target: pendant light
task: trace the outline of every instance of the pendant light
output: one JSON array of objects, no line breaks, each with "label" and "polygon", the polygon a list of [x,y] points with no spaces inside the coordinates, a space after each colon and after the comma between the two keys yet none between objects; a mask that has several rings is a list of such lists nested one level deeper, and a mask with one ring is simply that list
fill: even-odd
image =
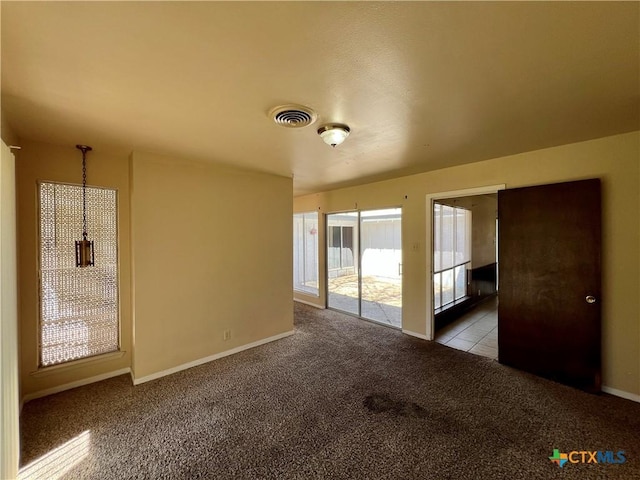
[{"label": "pendant light", "polygon": [[81,267],[94,266],[94,242],[87,239],[87,227],[86,204],[86,153],[92,150],[91,146],[81,145],[75,145],[82,153],[82,190],[83,212],[83,223],[82,240],[76,241],[75,243],[76,257],[76,267]]}]

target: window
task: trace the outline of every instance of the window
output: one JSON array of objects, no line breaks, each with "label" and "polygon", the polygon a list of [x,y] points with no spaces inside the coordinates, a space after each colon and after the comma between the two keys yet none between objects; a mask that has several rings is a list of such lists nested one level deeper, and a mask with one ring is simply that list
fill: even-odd
[{"label": "window", "polygon": [[315,295],[319,295],[318,286],[318,214],[315,212],[302,213],[294,214],[293,219],[293,260],[294,272],[293,280],[294,290]]},{"label": "window", "polygon": [[331,254],[329,258],[329,269],[335,269],[354,267],[354,240],[354,228],[351,226],[329,226],[330,231],[329,240],[329,245]]},{"label": "window", "polygon": [[81,268],[75,267],[75,241],[82,237],[82,186],[41,182],[39,186],[40,225],[40,253],[39,260],[40,288],[39,363],[41,368],[119,350],[118,266],[117,253],[117,194],[116,190],[87,187],[86,192],[88,237],[95,245],[95,266]]},{"label": "window", "polygon": [[467,274],[471,261],[471,210],[435,203],[434,210],[434,309],[443,308],[466,296]]}]

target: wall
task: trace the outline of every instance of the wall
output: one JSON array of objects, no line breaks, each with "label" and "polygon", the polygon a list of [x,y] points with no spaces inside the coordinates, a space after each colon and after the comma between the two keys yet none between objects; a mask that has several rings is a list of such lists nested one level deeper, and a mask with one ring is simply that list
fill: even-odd
[{"label": "wall", "polygon": [[19,139],[14,130],[11,126],[6,119],[4,112],[0,109],[0,136],[4,142],[8,146],[19,145]]},{"label": "wall", "polygon": [[[135,152],[131,161],[133,271],[135,355],[133,361],[134,376],[137,382],[146,380],[254,342],[293,331],[292,277],[292,179],[233,170]],[[224,341],[223,333],[230,330],[231,338]]]},{"label": "wall", "polygon": [[2,266],[0,274],[0,376],[2,380],[0,386],[0,478],[16,478],[18,470],[19,450],[19,395],[18,340],[16,234],[16,200],[15,177],[15,158],[3,140],[1,145],[0,174],[0,262]]},{"label": "wall", "polygon": [[[425,225],[427,217],[425,195],[491,185],[505,184],[509,188],[598,177],[602,178],[603,210],[603,382],[608,388],[640,396],[640,275],[638,267],[640,263],[640,215],[631,207],[640,205],[640,131],[626,134],[551,148],[354,187],[294,198],[294,212],[317,210],[322,213],[360,208],[380,208],[403,205],[403,329],[421,335],[426,334],[427,278],[427,259]],[[295,296],[323,307],[326,293],[321,290],[320,298]],[[320,258],[323,263],[324,245],[320,245]]]},{"label": "wall", "polygon": [[73,145],[64,147],[32,142],[22,142],[16,165],[18,212],[18,233],[19,311],[21,355],[21,394],[26,400],[39,394],[54,391],[64,385],[74,384],[90,379],[128,370],[131,363],[131,271],[129,219],[130,206],[128,153],[120,151],[104,151],[97,149],[87,154],[87,181],[89,185],[118,189],[119,266],[121,338],[122,355],[118,355],[85,360],[73,365],[61,366],[38,372],[38,331],[39,313],[37,260],[38,254],[37,181],[49,181],[79,184],[82,180],[82,155]]},{"label": "wall", "polygon": [[[33,142],[23,142],[16,168],[19,249],[18,256],[19,285],[20,373],[21,396],[24,400],[133,369],[137,379],[164,372],[207,357],[243,348],[281,334],[290,333],[293,328],[291,292],[292,250],[291,223],[292,181],[288,178],[242,172],[138,153],[94,150],[88,154],[88,184],[118,189],[118,204],[121,353],[38,371],[38,276],[37,181],[81,183],[81,154],[74,146],[63,147]],[[223,341],[223,330],[231,330],[231,339]]]}]

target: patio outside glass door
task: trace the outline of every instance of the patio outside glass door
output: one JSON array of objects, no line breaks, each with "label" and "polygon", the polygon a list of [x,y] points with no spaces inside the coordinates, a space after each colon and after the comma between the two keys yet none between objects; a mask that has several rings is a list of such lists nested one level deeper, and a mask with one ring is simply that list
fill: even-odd
[{"label": "patio outside glass door", "polygon": [[328,307],[360,316],[367,319],[401,328],[402,308],[401,278],[402,274],[401,224],[401,208],[332,214],[327,215],[327,267]]},{"label": "patio outside glass door", "polygon": [[401,235],[401,209],[390,209],[362,211],[360,218],[361,258],[361,317],[401,328],[402,314],[402,258]]}]

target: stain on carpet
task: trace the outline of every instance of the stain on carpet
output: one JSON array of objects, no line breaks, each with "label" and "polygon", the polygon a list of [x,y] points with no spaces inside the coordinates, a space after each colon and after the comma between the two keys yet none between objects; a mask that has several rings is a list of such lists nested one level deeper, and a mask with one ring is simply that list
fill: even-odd
[{"label": "stain on carpet", "polygon": [[388,394],[374,394],[366,396],[363,403],[368,410],[374,413],[387,413],[394,415],[405,417],[425,418],[428,414],[426,410],[421,406],[413,402],[409,402],[401,400],[392,399]]}]

